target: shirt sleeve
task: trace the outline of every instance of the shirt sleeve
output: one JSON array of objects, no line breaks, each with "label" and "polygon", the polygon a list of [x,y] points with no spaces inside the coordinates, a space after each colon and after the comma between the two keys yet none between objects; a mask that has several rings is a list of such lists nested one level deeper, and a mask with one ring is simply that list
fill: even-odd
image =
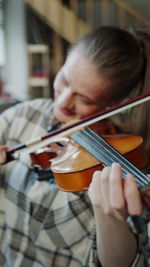
[{"label": "shirt sleeve", "polygon": [[[136,256],[133,262],[130,267],[148,267],[148,260],[146,256],[146,250],[148,247],[148,240],[147,233],[145,230],[145,232],[137,236],[138,247]],[[96,246],[96,243],[95,243],[90,255],[89,267],[102,267],[102,266],[98,258]]]},{"label": "shirt sleeve", "polygon": [[143,233],[138,235],[137,239],[138,245],[137,253],[134,261],[131,266],[132,267],[144,267],[149,266],[148,261],[148,257],[146,256],[146,252],[148,248],[149,242],[148,243],[148,238],[147,231],[143,232]]},{"label": "shirt sleeve", "polygon": [[0,123],[1,127],[0,136],[0,143],[1,145],[5,145],[7,143],[7,139],[9,132],[10,126],[11,128],[11,123],[12,123],[16,112],[15,107],[10,107],[10,108],[4,111],[0,115]]},{"label": "shirt sleeve", "polygon": [[95,241],[92,249],[90,255],[89,263],[89,267],[102,267],[98,258],[97,252],[96,241]]}]

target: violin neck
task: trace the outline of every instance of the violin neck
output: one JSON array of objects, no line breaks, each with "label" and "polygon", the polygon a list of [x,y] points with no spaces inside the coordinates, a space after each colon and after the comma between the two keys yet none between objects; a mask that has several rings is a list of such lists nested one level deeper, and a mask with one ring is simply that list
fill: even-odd
[{"label": "violin neck", "polygon": [[118,162],[122,167],[122,178],[124,179],[127,173],[132,173],[135,177],[138,187],[141,188],[150,185],[149,179],[147,175],[146,175],[136,167],[121,154],[114,148],[109,144],[100,136],[97,134],[92,130],[88,128],[87,129],[77,132],[72,135],[71,134],[71,138],[85,149],[90,153],[99,161],[103,163],[107,166],[112,166],[110,165],[114,162]]}]

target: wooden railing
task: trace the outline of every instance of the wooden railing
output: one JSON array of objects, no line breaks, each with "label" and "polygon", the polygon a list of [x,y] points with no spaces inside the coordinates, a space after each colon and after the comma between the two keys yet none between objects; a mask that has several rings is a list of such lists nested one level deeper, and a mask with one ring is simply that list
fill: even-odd
[{"label": "wooden railing", "polygon": [[84,33],[90,30],[91,26],[78,17],[74,11],[61,3],[61,0],[25,0],[25,1],[48,25],[57,33],[65,39],[70,43],[74,43],[78,37],[79,37]]},{"label": "wooden railing", "polygon": [[[114,1],[106,0],[74,0],[66,1],[67,3],[66,5],[64,0],[25,0],[25,2],[56,32],[70,43],[74,43],[81,35],[85,33],[91,29],[96,27],[100,25],[109,25],[114,24],[126,28],[131,27],[150,28],[150,22],[141,15],[133,8],[125,3],[124,1],[118,0],[112,0]],[[80,10],[82,10],[82,15],[80,14]]]},{"label": "wooden railing", "polygon": [[92,29],[97,27],[101,25],[115,25],[119,26],[123,28],[139,28],[150,29],[150,21],[138,13],[135,9],[128,5],[122,0],[24,0],[27,5],[32,8],[37,15],[54,31],[53,38],[53,46],[54,48],[53,59],[52,59],[54,63],[52,72],[55,75],[62,65],[64,60],[63,46],[61,38],[65,39],[69,44],[75,43],[78,38],[84,34]]}]

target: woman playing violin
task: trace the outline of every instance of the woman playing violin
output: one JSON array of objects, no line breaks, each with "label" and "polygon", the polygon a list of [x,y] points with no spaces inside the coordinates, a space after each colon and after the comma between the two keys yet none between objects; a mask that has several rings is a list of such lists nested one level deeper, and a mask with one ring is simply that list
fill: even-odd
[{"label": "woman playing violin", "polygon": [[[145,233],[136,237],[129,229],[126,221],[127,215],[141,215],[143,210],[140,194],[133,175],[129,174],[122,181],[121,166],[117,163],[113,163],[111,167],[106,167],[101,171],[95,172],[88,192],[69,193],[59,190],[53,178],[39,180],[34,169],[30,169],[30,157],[22,155],[18,160],[1,166],[0,209],[0,254],[0,266],[9,266],[13,267],[22,266],[80,267],[95,266],[113,266],[117,267],[136,266],[140,267],[147,266],[146,259],[143,252],[146,238]],[[2,113],[0,119],[1,126],[0,141],[1,145],[0,152],[0,162],[4,163],[6,159],[5,151],[9,147],[13,147],[26,141],[45,134],[46,128],[51,124],[58,122],[67,122],[73,119],[80,119],[105,109],[148,90],[148,78],[149,63],[147,53],[149,45],[148,38],[140,34],[132,34],[118,28],[106,26],[102,27],[80,39],[78,43],[70,49],[66,61],[57,75],[54,84],[55,97],[54,102],[50,99],[37,99],[18,104]],[[124,125],[125,131],[134,132],[143,136],[147,153],[150,155],[150,150],[148,136],[148,130],[150,126],[148,105],[145,104],[144,108],[136,109],[131,113],[124,113],[111,119],[122,129]]]}]

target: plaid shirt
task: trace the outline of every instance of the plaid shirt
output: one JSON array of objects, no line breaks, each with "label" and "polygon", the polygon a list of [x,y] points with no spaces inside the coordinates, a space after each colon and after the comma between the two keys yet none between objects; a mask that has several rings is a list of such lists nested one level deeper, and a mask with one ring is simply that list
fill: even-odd
[{"label": "plaid shirt", "polygon": [[[74,267],[101,266],[97,259],[96,246],[96,235],[93,211],[87,192],[71,193],[67,193],[59,190],[56,185],[54,179],[49,179],[45,181],[39,181],[35,172],[29,168],[30,159],[29,155],[24,155],[17,161],[1,166],[0,193],[0,266],[9,267]],[[9,145],[7,147],[12,147],[34,138],[45,134],[45,129],[52,123],[53,117],[53,106],[51,100],[37,99],[32,101],[28,101],[10,108],[1,115],[0,120],[1,129],[0,136],[0,143]],[[140,267],[146,266],[144,262],[144,258],[142,254],[142,247],[141,244],[134,265]]]}]

